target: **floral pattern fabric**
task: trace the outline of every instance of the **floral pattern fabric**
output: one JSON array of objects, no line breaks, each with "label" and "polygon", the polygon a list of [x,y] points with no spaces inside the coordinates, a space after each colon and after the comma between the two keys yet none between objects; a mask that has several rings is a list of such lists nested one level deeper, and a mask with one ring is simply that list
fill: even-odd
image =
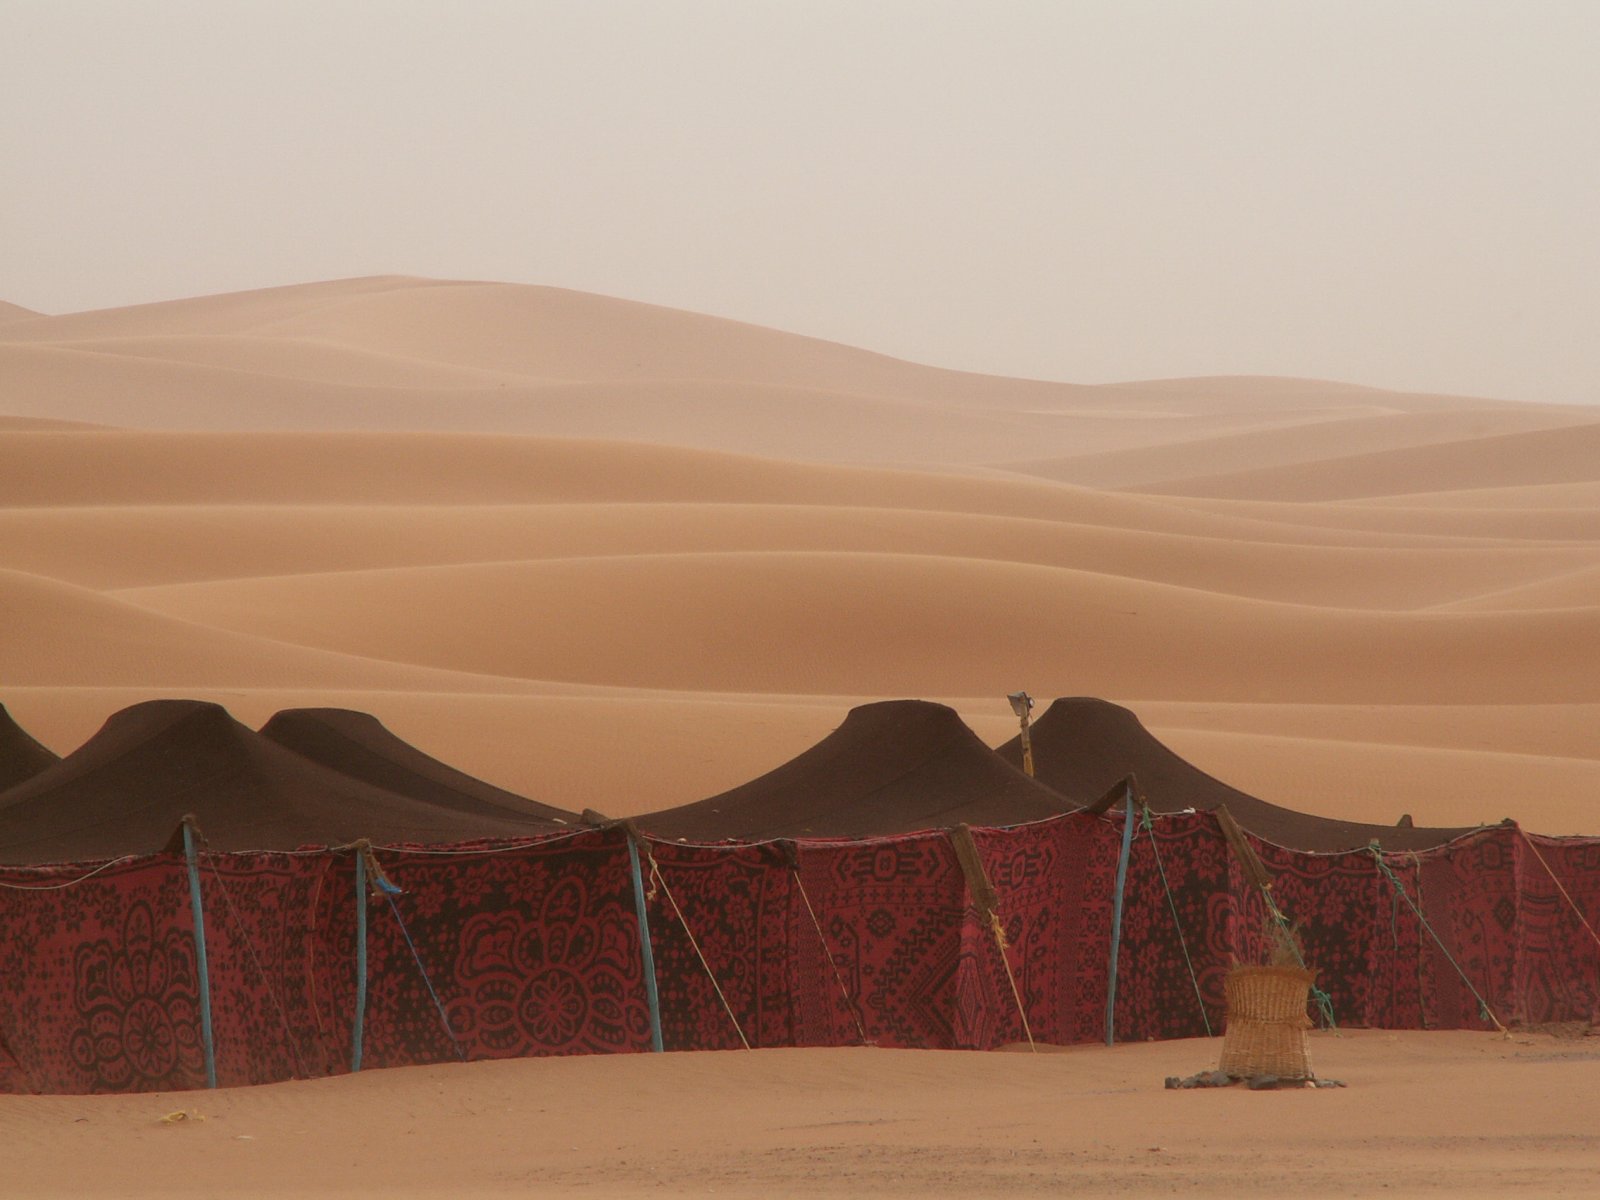
[{"label": "floral pattern fabric", "polygon": [[[512,844],[377,849],[381,880],[368,876],[363,1067],[522,1056],[647,1051],[651,1035],[637,903],[645,901],[667,1048],[693,1049],[791,1044],[986,1049],[1032,1037],[1062,1044],[1106,1037],[1113,902],[1124,815],[1114,813],[971,831],[985,877],[995,893],[1001,938],[977,906],[948,832],[879,839],[715,846],[643,843],[644,887],[636,892],[624,830],[599,829]],[[1534,839],[1503,825],[1418,854],[1302,854],[1251,839],[1338,1023],[1395,1028],[1482,1028],[1600,1020],[1600,839]],[[175,1090],[206,1085],[198,961],[186,862],[163,854],[113,863],[0,869],[0,1091],[84,1092]],[[286,854],[200,854],[199,869],[218,1079],[224,1086],[347,1072],[353,1061],[359,955],[356,853],[347,849]],[[1119,1042],[1222,1032],[1222,981],[1234,962],[1260,961],[1270,948],[1266,909],[1210,814],[1173,814],[1136,826],[1128,863],[1112,1031]]]}]

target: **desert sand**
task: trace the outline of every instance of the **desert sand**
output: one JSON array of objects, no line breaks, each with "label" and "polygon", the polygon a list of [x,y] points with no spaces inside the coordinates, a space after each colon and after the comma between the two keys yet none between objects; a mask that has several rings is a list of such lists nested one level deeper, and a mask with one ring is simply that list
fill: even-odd
[{"label": "desert sand", "polygon": [[0,1097],[0,1125],[7,1133],[7,1195],[196,1196],[238,1191],[261,1197],[580,1195],[614,1200],[662,1196],[987,1196],[992,1195],[1409,1196],[1593,1195],[1595,1136],[1592,1106],[1562,1101],[1596,1078],[1594,1040],[1358,1031],[1312,1037],[1313,1064],[1346,1088],[1288,1092],[1166,1091],[1162,1079],[1215,1066],[1214,1042],[1182,1041],[1037,1054],[829,1049],[527,1060],[404,1069],[256,1088],[122,1097]]},{"label": "desert sand", "polygon": [[[501,786],[560,807],[628,815],[704,797],[757,775],[819,740],[862,700],[917,697],[948,702],[993,745],[1015,732],[1004,694],[1099,695],[1130,707],[1173,748],[1216,776],[1280,805],[1367,821],[1460,825],[1512,816],[1533,832],[1600,834],[1600,411],[1291,379],[1226,378],[1087,385],[973,376],[715,318],[554,289],[386,276],[58,316],[0,307],[0,701],[33,736],[64,755],[122,706],[162,695],[216,700],[253,726],[285,707],[363,708],[426,752]],[[477,1064],[200,1096],[3,1100],[11,1194],[209,1192],[434,1195],[582,1188],[593,1194],[1242,1191],[1584,1191],[1600,1131],[1572,1097],[1600,1084],[1595,1043],[1356,1033],[1318,1046],[1318,1065],[1352,1088],[1290,1096],[1161,1094],[1160,1076],[1209,1067],[1216,1047],[1191,1042],[1040,1056],[817,1051]],[[181,1107],[208,1120],[161,1127],[155,1118]],[[70,1188],[51,1170],[65,1155],[80,1169]]]}]

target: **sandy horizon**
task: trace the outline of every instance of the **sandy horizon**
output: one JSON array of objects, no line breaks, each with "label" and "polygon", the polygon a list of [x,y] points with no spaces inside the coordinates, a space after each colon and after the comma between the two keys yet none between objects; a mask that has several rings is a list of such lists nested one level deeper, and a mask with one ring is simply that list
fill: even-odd
[{"label": "sandy horizon", "polygon": [[[825,736],[854,704],[892,697],[946,701],[993,746],[1015,732],[1004,694],[1096,695],[1130,707],[1175,750],[1218,778],[1280,805],[1354,820],[1456,826],[1513,817],[1531,832],[1600,835],[1600,409],[1414,394],[1304,379],[1228,378],[1075,385],[943,371],[756,326],[559,289],[381,276],[50,317],[0,305],[0,607],[8,618],[0,701],[32,736],[66,755],[121,707],[158,696],[216,700],[253,727],[285,707],[361,708],[434,757],[543,803],[626,816],[704,797],[759,775]],[[0,1112],[22,1139],[17,1194],[60,1194],[55,1156],[103,1155],[83,1191],[106,1195],[237,1186],[236,1171],[258,1171],[259,1194],[455,1194],[584,1187],[597,1197],[713,1190],[737,1194],[947,1191],[1242,1192],[1291,1187],[1354,1158],[1374,1165],[1340,1194],[1583,1190],[1595,1133],[1561,1097],[1595,1081],[1593,1040],[1492,1042],[1482,1035],[1356,1033],[1325,1048],[1348,1093],[1154,1097],[1162,1074],[1202,1070],[1215,1047],[1175,1043],[1041,1057],[795,1052],[434,1068],[212,1096],[4,1099]],[[125,1180],[119,1162],[164,1161],[179,1139],[206,1145],[197,1174]],[[498,1165],[490,1153],[543,1104],[542,1133]],[[317,1174],[278,1150],[315,1145],[339,1165]],[[192,1129],[153,1125],[160,1104],[206,1113]],[[470,1180],[392,1171],[424,1156]],[[772,1115],[790,1104],[809,1132],[783,1140]],[[330,1129],[351,1129],[367,1149],[342,1159]],[[1095,1147],[1067,1136],[1096,1125]]]}]

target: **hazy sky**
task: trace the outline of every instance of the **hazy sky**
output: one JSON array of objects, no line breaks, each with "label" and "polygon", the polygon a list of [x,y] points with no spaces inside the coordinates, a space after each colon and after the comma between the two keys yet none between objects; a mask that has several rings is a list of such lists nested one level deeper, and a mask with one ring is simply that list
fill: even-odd
[{"label": "hazy sky", "polygon": [[1517,398],[1600,402],[1600,0],[1323,0],[1048,0],[1020,4],[874,0],[542,2],[538,0],[0,0],[0,298],[50,313],[380,272],[553,284],[716,313],[953,367],[1082,381],[1213,373],[1292,374]]}]

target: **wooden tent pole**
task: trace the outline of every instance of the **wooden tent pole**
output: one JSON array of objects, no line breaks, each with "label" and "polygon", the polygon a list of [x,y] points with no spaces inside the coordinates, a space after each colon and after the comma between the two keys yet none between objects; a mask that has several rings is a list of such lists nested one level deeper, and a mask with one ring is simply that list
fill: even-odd
[{"label": "wooden tent pole", "polygon": [[1037,1048],[1019,988],[1007,954],[1008,944],[1000,916],[998,895],[989,878],[969,827],[963,823],[952,828],[949,835],[965,878],[970,897],[990,928],[1000,961],[1007,977],[1023,1030],[1031,1051],[1037,1054]]}]

